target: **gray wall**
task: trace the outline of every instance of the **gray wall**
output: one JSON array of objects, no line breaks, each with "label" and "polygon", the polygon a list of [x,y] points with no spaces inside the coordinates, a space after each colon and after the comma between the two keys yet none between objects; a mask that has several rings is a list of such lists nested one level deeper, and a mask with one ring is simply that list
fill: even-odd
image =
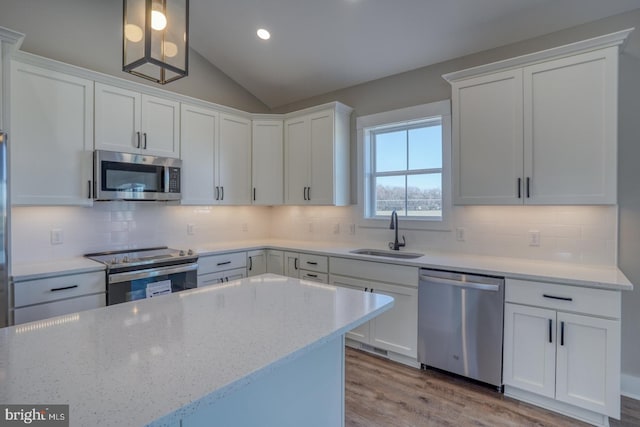
[{"label": "gray wall", "polygon": [[269,112],[268,108],[254,96],[194,51],[190,50],[189,77],[162,86],[131,75],[122,71],[122,0],[0,0],[0,26],[27,34],[21,50],[140,83],[159,87],[171,91],[251,112]]},{"label": "gray wall", "polygon": [[[624,374],[640,377],[640,64],[640,9],[547,35],[407,72],[319,96],[276,109],[275,112],[287,112],[318,104],[337,100],[356,108],[352,120],[359,116],[451,98],[450,86],[440,75],[466,68],[570,43],[632,27],[637,28],[631,35],[620,58],[619,141],[619,204],[620,208],[619,235],[619,267],[635,285],[635,291],[623,293],[622,369]],[[353,168],[352,183],[356,182],[355,168]],[[352,156],[355,160],[355,150],[352,146]]]}]

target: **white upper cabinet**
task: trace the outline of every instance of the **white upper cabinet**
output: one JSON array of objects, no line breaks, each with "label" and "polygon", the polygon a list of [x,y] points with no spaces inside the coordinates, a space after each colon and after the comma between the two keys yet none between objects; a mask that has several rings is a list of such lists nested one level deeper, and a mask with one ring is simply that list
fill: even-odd
[{"label": "white upper cabinet", "polygon": [[334,103],[319,109],[304,110],[287,119],[284,124],[285,154],[285,182],[284,187],[286,204],[336,205],[341,206],[350,204],[349,162],[350,146],[350,116],[352,109],[339,103]]},{"label": "white upper cabinet", "polygon": [[186,104],[181,104],[181,157],[183,164],[182,171],[182,198],[181,203],[187,205],[211,205],[217,203],[215,199],[216,171],[215,165],[218,130],[219,115],[216,111]]},{"label": "white upper cabinet", "polygon": [[238,116],[227,114],[220,114],[220,130],[217,162],[218,178],[216,186],[216,199],[220,204],[231,205],[246,205],[251,204],[251,120]]},{"label": "white upper cabinet", "polygon": [[96,149],[137,153],[176,158],[180,155],[179,139],[180,103],[172,100],[151,96],[137,92],[100,83],[95,83],[95,145]]},{"label": "white upper cabinet", "polygon": [[616,204],[618,45],[624,41],[629,31],[617,33],[443,76],[452,83],[454,204]]},{"label": "white upper cabinet", "polygon": [[11,95],[10,151],[12,200],[13,205],[91,205],[93,134],[93,81],[19,62],[12,60]]},{"label": "white upper cabinet", "polygon": [[616,204],[616,198],[618,54],[616,46],[605,49],[525,67],[523,71],[524,91],[524,142],[525,152],[524,173],[525,179],[530,179],[530,189],[526,189],[527,203],[544,204]]},{"label": "white upper cabinet", "polygon": [[454,192],[456,204],[522,204],[522,199],[518,197],[518,185],[521,186],[523,161],[522,70],[512,70],[453,83],[453,105],[457,114],[453,114],[454,139],[453,150]]},{"label": "white upper cabinet", "polygon": [[253,187],[252,194],[252,203],[258,205],[283,205],[283,177],[284,173],[283,166],[283,121],[279,119],[273,120],[254,120],[252,124],[252,183]]},{"label": "white upper cabinet", "polygon": [[185,104],[181,105],[181,158],[183,162],[182,173],[182,205],[250,204],[251,184],[251,121],[241,117],[220,113],[215,110]]}]

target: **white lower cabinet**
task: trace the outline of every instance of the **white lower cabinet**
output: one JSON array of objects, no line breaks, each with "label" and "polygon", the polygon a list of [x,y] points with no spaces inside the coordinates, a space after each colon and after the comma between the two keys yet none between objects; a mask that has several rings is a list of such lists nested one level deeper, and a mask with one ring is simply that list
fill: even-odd
[{"label": "white lower cabinet", "polygon": [[198,287],[218,284],[247,277],[247,253],[243,251],[216,255],[203,256],[199,258],[198,262],[199,266],[198,273]]},{"label": "white lower cabinet", "polygon": [[267,272],[267,250],[263,249],[259,250],[247,251],[247,276],[251,277],[256,275],[263,274]]},{"label": "white lower cabinet", "polygon": [[267,269],[267,273],[271,273],[280,275],[284,275],[284,252],[279,250],[268,249],[267,252],[267,263],[266,267]]},{"label": "white lower cabinet", "polygon": [[105,274],[103,270],[96,272],[47,277],[31,280],[13,282],[13,304],[14,324],[19,324],[101,307],[106,305],[106,296]]},{"label": "white lower cabinet", "polygon": [[353,330],[347,333],[347,337],[365,344],[412,358],[417,358],[417,312],[418,288],[397,285],[331,274],[329,280],[332,285],[387,295],[394,298],[394,304],[393,308]]},{"label": "white lower cabinet", "polygon": [[328,266],[328,257],[320,255],[302,253],[288,252],[284,252],[284,275],[290,277],[298,278],[323,283],[329,283]]},{"label": "white lower cabinet", "polygon": [[[507,280],[505,299],[504,353],[503,380],[506,387],[505,393],[537,403],[535,396],[541,396],[549,399],[547,403],[550,407],[597,424],[588,412],[572,411],[573,407],[587,410],[599,415],[620,418],[620,292],[582,288],[571,286],[514,280]],[[555,408],[552,402],[560,402],[567,405]],[[530,304],[542,305],[537,308]],[[520,391],[531,393],[523,395]]]}]

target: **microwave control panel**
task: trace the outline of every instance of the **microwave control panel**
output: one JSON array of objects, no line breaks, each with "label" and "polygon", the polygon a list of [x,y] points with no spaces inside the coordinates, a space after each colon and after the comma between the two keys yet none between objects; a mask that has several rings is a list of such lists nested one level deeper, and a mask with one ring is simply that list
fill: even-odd
[{"label": "microwave control panel", "polygon": [[176,167],[169,167],[168,169],[169,173],[168,174],[169,178],[168,183],[168,193],[180,193],[180,168]]}]

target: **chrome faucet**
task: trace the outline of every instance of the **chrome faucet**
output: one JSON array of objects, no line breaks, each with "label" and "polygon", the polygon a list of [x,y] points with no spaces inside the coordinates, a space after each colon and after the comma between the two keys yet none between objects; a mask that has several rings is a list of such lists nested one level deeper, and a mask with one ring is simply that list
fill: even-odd
[{"label": "chrome faucet", "polygon": [[394,208],[391,215],[391,223],[389,228],[395,231],[395,242],[389,242],[389,248],[398,251],[402,247],[406,246],[406,241],[404,235],[402,237],[404,243],[399,243],[398,238],[398,219],[396,210]]}]

